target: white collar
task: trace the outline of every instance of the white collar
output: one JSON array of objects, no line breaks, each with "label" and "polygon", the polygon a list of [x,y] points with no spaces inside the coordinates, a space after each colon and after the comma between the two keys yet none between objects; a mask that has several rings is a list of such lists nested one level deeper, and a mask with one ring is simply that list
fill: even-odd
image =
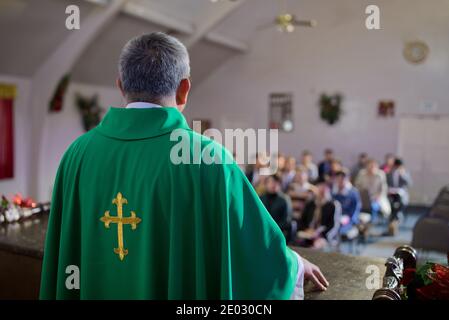
[{"label": "white collar", "polygon": [[128,109],[140,109],[157,108],[163,108],[160,105],[146,102],[131,102],[133,103],[129,103],[126,107]]}]

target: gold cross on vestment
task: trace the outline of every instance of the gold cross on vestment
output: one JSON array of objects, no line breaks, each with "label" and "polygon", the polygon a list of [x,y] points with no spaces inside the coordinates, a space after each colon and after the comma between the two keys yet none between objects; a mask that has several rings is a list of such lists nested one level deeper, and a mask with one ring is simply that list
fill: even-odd
[{"label": "gold cross on vestment", "polygon": [[110,216],[110,211],[106,211],[103,217],[99,218],[104,224],[106,228],[109,228],[110,223],[117,223],[118,243],[118,248],[114,248],[114,253],[118,254],[121,261],[123,261],[125,256],[128,254],[128,250],[124,249],[123,232],[123,225],[131,225],[132,230],[136,230],[137,226],[141,221],[141,219],[137,217],[135,212],[131,211],[131,217],[123,217],[123,205],[128,203],[119,191],[116,198],[111,202],[117,206],[117,216]]}]

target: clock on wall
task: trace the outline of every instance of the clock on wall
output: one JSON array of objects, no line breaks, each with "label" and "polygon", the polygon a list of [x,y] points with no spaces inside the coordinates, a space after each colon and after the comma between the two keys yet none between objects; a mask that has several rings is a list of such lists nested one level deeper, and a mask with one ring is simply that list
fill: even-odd
[{"label": "clock on wall", "polygon": [[407,61],[413,64],[420,64],[424,62],[427,58],[429,54],[429,50],[430,50],[428,46],[425,42],[421,41],[413,41],[405,44],[404,52],[404,56]]}]

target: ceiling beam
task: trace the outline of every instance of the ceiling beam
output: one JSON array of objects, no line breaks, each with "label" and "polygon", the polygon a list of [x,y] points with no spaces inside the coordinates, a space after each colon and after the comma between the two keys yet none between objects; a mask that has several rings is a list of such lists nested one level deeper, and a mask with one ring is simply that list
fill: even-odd
[{"label": "ceiling beam", "polygon": [[[211,29],[221,21],[229,14],[238,7],[236,4],[240,5],[246,0],[241,0],[238,2],[230,2],[231,6],[223,4],[216,4],[217,8],[222,5],[222,9],[217,11],[220,13],[214,15],[204,23],[201,25],[196,27],[193,23],[187,22],[153,9],[148,4],[144,6],[140,5],[137,3],[130,1],[123,7],[122,12],[160,26],[172,31],[178,32],[188,36],[186,45],[189,49],[198,41],[203,38],[212,43],[240,52],[247,52],[249,47],[247,43],[226,36],[215,32],[211,32]],[[87,0],[88,2],[97,3],[100,1],[107,1],[105,0]]]},{"label": "ceiling beam", "polygon": [[132,2],[128,2],[121,11],[132,16],[140,18],[147,21],[164,27],[165,28],[186,34],[192,34],[195,29],[193,24],[180,20],[161,12],[154,10],[147,5],[143,6],[137,3]]},{"label": "ceiling beam", "polygon": [[247,43],[242,41],[231,38],[215,32],[208,32],[210,33],[206,34],[204,38],[209,42],[217,44],[243,53],[248,51],[249,47]]},{"label": "ceiling beam", "polygon": [[195,28],[195,32],[187,39],[184,42],[187,48],[193,47],[197,42],[201,40],[216,26],[224,19],[241,6],[246,0],[235,1],[228,1],[221,3],[215,5],[216,8],[208,15],[204,21]]}]

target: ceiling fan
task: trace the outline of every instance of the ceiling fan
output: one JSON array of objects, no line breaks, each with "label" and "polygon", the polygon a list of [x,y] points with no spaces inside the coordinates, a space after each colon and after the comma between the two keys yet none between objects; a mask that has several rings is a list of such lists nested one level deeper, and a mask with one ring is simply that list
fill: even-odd
[{"label": "ceiling fan", "polygon": [[289,33],[291,33],[295,31],[297,27],[317,27],[317,21],[313,19],[307,20],[301,20],[297,18],[294,14],[288,12],[286,8],[286,0],[280,0],[280,4],[281,8],[280,11],[281,13],[275,17],[274,21],[268,25],[264,26],[258,29],[264,29],[268,27],[272,27],[273,24],[277,27],[279,31]]},{"label": "ceiling fan", "polygon": [[316,27],[317,25],[317,21],[315,20],[301,20],[297,19],[295,15],[287,13],[285,14],[279,14],[275,19],[275,23],[278,28],[281,32],[290,32],[288,33],[295,31],[296,26],[297,27]]},{"label": "ceiling fan", "polygon": [[[284,32],[290,33],[295,31],[296,27],[317,27],[317,21],[312,19],[310,20],[301,20],[297,18],[294,14],[289,13],[286,9],[286,0],[280,0],[280,7],[281,7],[280,11],[285,13],[281,13],[275,17],[274,24],[278,29],[279,31]],[[228,1],[233,2],[238,0],[209,0],[214,3],[222,1]],[[273,22],[268,25],[263,26],[258,30],[273,26]]]}]

